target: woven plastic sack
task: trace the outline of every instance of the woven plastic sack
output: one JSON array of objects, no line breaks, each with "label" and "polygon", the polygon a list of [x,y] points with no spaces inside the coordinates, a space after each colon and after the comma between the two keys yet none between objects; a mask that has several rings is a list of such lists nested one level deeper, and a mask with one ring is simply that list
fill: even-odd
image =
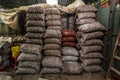
[{"label": "woven plastic sack", "polygon": [[46,31],[44,37],[45,38],[61,38],[62,36],[61,37],[61,32],[62,31],[58,30],[46,29]]},{"label": "woven plastic sack", "polygon": [[61,49],[61,45],[55,44],[45,44],[44,46],[44,50],[60,50]]},{"label": "woven plastic sack", "polygon": [[19,67],[24,68],[32,68],[37,70],[37,72],[40,68],[40,62],[36,61],[37,62],[33,61],[35,62],[27,61],[21,61],[23,62],[19,62],[18,65]]},{"label": "woven plastic sack", "polygon": [[45,13],[45,9],[43,7],[39,6],[35,6],[33,7],[29,7],[27,11],[26,9],[26,12],[31,13]]},{"label": "woven plastic sack", "polygon": [[100,52],[102,50],[102,46],[81,46],[82,52],[85,54],[92,52]]},{"label": "woven plastic sack", "polygon": [[45,20],[45,14],[33,13],[27,13],[26,16],[26,20]]},{"label": "woven plastic sack", "polygon": [[64,42],[63,41],[62,46],[66,46],[75,47],[76,45],[76,43],[74,42]]},{"label": "woven plastic sack", "polygon": [[63,64],[63,68],[62,69],[63,73],[70,74],[80,74],[82,72],[82,68],[80,64],[81,63],[75,62],[64,62]]},{"label": "woven plastic sack", "polygon": [[98,65],[102,63],[102,61],[103,60],[99,59],[95,58],[97,59],[82,59],[80,60],[84,63],[82,64],[86,66],[91,65]]},{"label": "woven plastic sack", "polygon": [[32,44],[23,44],[22,46],[21,44],[20,51],[24,53],[29,53],[40,54],[42,47],[40,45]]},{"label": "woven plastic sack", "polygon": [[61,15],[49,14],[47,15],[46,16],[46,20],[60,20],[61,17],[59,16]]},{"label": "woven plastic sack", "polygon": [[96,21],[94,20],[96,19],[89,18],[87,19],[77,19],[76,22],[77,25],[90,24]]},{"label": "woven plastic sack", "polygon": [[45,56],[42,61],[42,65],[45,67],[54,68],[62,68],[62,59],[59,57],[49,56]]},{"label": "woven plastic sack", "polygon": [[94,22],[90,24],[86,24],[78,26],[78,30],[84,32],[82,33],[86,33],[98,31],[105,31],[106,30],[105,27],[98,22]]},{"label": "woven plastic sack", "polygon": [[103,55],[99,52],[93,52],[86,54],[82,53],[82,51],[79,51],[80,55],[81,58],[86,59],[88,59],[99,58],[103,58]]},{"label": "woven plastic sack", "polygon": [[44,52],[45,56],[54,56],[61,57],[61,50],[45,50]]},{"label": "woven plastic sack", "polygon": [[52,74],[61,73],[61,70],[58,68],[47,68],[45,67],[41,69],[41,73],[44,74]]},{"label": "woven plastic sack", "polygon": [[78,19],[84,19],[91,18],[95,18],[96,16],[94,12],[85,12],[83,13],[78,13],[77,15]]},{"label": "woven plastic sack", "polygon": [[47,20],[46,23],[47,26],[61,26],[62,25],[60,20]]},{"label": "woven plastic sack", "polygon": [[97,10],[98,9],[90,5],[81,5],[79,6],[78,6],[76,11],[79,12],[96,12]]},{"label": "woven plastic sack", "polygon": [[28,39],[27,38],[26,43],[35,44],[43,45],[43,40],[41,39]]},{"label": "woven plastic sack", "polygon": [[46,10],[46,14],[55,14],[60,15],[60,11],[56,8],[47,8]]},{"label": "woven plastic sack", "polygon": [[31,73],[35,73],[39,72],[35,69],[31,68],[18,68],[16,72],[16,74],[21,74],[26,73],[24,74]]},{"label": "woven plastic sack", "polygon": [[48,38],[44,39],[44,44],[61,44],[61,39],[55,38]]},{"label": "woven plastic sack", "polygon": [[65,37],[75,37],[76,36],[76,32],[73,30],[67,30],[65,29],[61,31],[62,36]]},{"label": "woven plastic sack", "polygon": [[81,33],[82,38],[85,40],[95,39],[99,39],[103,37],[104,33],[102,32],[94,32],[90,33],[85,33],[87,34]]},{"label": "woven plastic sack", "polygon": [[79,56],[79,54],[76,48],[72,47],[63,47],[62,49],[62,53],[63,55],[74,56]]},{"label": "woven plastic sack", "polygon": [[44,27],[45,25],[45,21],[41,20],[27,20],[25,27],[26,25],[26,27],[31,26],[40,26]]},{"label": "woven plastic sack", "polygon": [[74,42],[76,40],[75,37],[62,37],[62,42]]},{"label": "woven plastic sack", "polygon": [[62,56],[62,61],[65,61],[63,62],[68,61],[78,61],[78,57],[74,56],[70,56],[66,55],[68,56]]},{"label": "woven plastic sack", "polygon": [[80,44],[86,46],[92,46],[90,45],[94,46],[98,46],[100,45],[103,46],[104,45],[102,40],[98,39],[85,40],[81,38],[82,39],[79,39]]},{"label": "woven plastic sack", "polygon": [[31,33],[27,32],[29,33],[25,34],[25,37],[29,38],[33,38],[40,39],[44,37],[44,33]]},{"label": "woven plastic sack", "polygon": [[46,30],[42,27],[27,27],[26,30],[28,32],[33,32],[38,33],[36,32],[41,33],[45,31]]},{"label": "woven plastic sack", "polygon": [[62,28],[62,26],[48,26],[47,29],[59,30],[63,29]]},{"label": "woven plastic sack", "polygon": [[37,55],[37,54],[23,53],[22,53],[18,56],[17,61],[40,61],[42,57],[41,58],[41,54]]},{"label": "woven plastic sack", "polygon": [[84,71],[87,72],[98,72],[103,71],[103,68],[101,66],[97,65],[92,65],[90,66],[83,66]]}]

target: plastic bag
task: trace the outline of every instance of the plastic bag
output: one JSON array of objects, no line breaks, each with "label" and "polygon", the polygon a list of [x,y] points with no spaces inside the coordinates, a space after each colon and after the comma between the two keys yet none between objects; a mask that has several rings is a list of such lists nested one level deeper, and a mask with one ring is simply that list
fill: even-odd
[{"label": "plastic bag", "polygon": [[62,68],[62,59],[60,57],[50,56],[45,56],[42,61],[42,65],[45,67],[54,68]]},{"label": "plastic bag", "polygon": [[46,23],[47,26],[61,26],[62,25],[60,20],[47,20]]},{"label": "plastic bag", "polygon": [[62,37],[62,42],[74,42],[75,41],[75,37]]},{"label": "plastic bag", "polygon": [[45,56],[54,56],[61,57],[61,50],[45,50],[44,52]]},{"label": "plastic bag", "polygon": [[44,46],[44,50],[58,50],[59,49],[60,50],[61,49],[61,45],[55,44],[45,44]]},{"label": "plastic bag", "polygon": [[64,42],[63,41],[62,46],[66,46],[75,47],[76,45],[76,43],[74,42]]},{"label": "plastic bag", "polygon": [[22,46],[21,44],[20,51],[26,53],[27,53],[40,54],[42,47],[40,45],[32,44],[23,44]]},{"label": "plastic bag", "polygon": [[27,13],[26,16],[26,20],[45,20],[45,14],[33,13]]},{"label": "plastic bag", "polygon": [[61,44],[61,39],[55,38],[48,38],[44,39],[44,44]]},{"label": "plastic bag", "polygon": [[63,37],[75,37],[76,36],[76,32],[73,30],[62,30],[61,32]]},{"label": "plastic bag", "polygon": [[62,61],[65,61],[63,62],[68,61],[78,61],[78,57],[74,56],[70,56],[66,55],[68,56],[62,56]]},{"label": "plastic bag", "polygon": [[90,5],[81,5],[79,6],[78,6],[76,11],[79,12],[96,12],[97,10],[98,9]]},{"label": "plastic bag", "polygon": [[59,16],[61,15],[49,14],[47,15],[46,16],[46,20],[60,20],[61,17]]},{"label": "plastic bag", "polygon": [[50,74],[53,73],[51,74],[61,73],[61,70],[58,68],[47,68],[45,67],[41,69],[41,73],[44,74]]},{"label": "plastic bag", "polygon": [[41,33],[45,31],[46,30],[42,27],[27,27],[26,31],[29,32],[33,32],[38,33],[36,32]]},{"label": "plastic bag", "polygon": [[63,55],[74,56],[79,56],[79,54],[76,48],[72,47],[63,47],[62,49],[62,53]]},{"label": "plastic bag", "polygon": [[22,53],[18,56],[17,61],[40,61],[42,58],[41,54],[37,54],[39,55],[35,54],[26,53]]},{"label": "plastic bag", "polygon": [[56,8],[47,8],[45,12],[47,13],[45,14],[55,14],[60,15],[60,11]]},{"label": "plastic bag", "polygon": [[47,29],[59,30],[63,29],[62,28],[62,26],[48,26]]},{"label": "plastic bag", "polygon": [[43,40],[41,39],[28,39],[27,38],[26,43],[35,44],[43,45]]}]

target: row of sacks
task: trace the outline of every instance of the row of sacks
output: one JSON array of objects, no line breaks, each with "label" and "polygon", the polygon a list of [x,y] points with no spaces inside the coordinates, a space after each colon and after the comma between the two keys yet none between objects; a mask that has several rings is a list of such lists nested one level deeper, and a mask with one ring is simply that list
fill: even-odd
[{"label": "row of sacks", "polygon": [[26,17],[26,28],[27,34],[25,34],[26,39],[27,37],[26,44],[21,45],[20,49],[21,53],[18,57],[17,60],[19,62],[18,64],[18,68],[16,72],[17,73],[38,73],[40,69],[41,61],[42,60],[41,57],[41,53],[43,42],[44,33],[45,29],[45,9],[42,7],[35,6],[33,7],[29,7],[27,11],[25,12],[27,12]]},{"label": "row of sacks", "polygon": [[96,16],[95,12],[98,10],[96,8],[89,5],[83,5],[85,6],[80,6],[77,8],[77,12],[76,14],[77,18],[76,21],[77,27],[79,31],[77,33],[77,38],[80,48],[79,52],[80,56],[81,57],[79,57],[82,62],[82,65],[85,72],[94,72],[101,71],[102,69],[102,67],[100,65],[102,62],[103,57],[101,53],[103,45],[103,43],[102,38],[104,34],[103,31],[105,31],[104,25],[103,27],[98,21],[97,23],[95,19],[94,19]]},{"label": "row of sacks", "polygon": [[[61,56],[62,58],[61,51],[61,36],[62,38],[61,33],[60,29],[61,30],[60,11],[56,8],[49,8],[47,9],[46,10],[46,24],[47,28],[45,32],[44,39],[44,49],[43,47],[44,51],[44,56],[42,62],[43,69],[42,67],[41,72],[42,74],[49,73],[61,73],[62,65],[62,61]],[[48,12],[50,13],[47,13]]]}]

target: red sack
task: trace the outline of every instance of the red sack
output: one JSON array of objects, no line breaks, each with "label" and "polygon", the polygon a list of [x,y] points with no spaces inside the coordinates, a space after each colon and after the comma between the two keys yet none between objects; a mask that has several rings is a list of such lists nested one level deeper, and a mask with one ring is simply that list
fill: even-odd
[{"label": "red sack", "polygon": [[63,37],[62,40],[62,42],[74,42],[75,41],[75,37]]},{"label": "red sack", "polygon": [[64,42],[63,41],[62,46],[68,46],[75,47],[77,45],[73,42]]},{"label": "red sack", "polygon": [[63,37],[75,37],[76,36],[76,32],[73,30],[62,30],[61,32]]}]

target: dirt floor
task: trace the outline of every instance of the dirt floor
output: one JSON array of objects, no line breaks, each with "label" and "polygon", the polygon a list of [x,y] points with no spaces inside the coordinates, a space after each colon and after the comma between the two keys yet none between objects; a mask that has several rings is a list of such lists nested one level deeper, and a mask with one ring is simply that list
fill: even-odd
[{"label": "dirt floor", "polygon": [[[96,73],[83,73],[79,75],[73,75],[59,74],[43,74],[45,75],[37,74],[14,74],[15,72],[15,70],[11,70],[13,71],[9,70],[9,72],[10,72],[12,77],[13,77],[14,80],[43,80],[44,79],[47,80],[45,79],[50,80],[105,80],[104,77],[105,73],[104,72]],[[43,79],[39,79],[39,78],[43,78]]]}]

